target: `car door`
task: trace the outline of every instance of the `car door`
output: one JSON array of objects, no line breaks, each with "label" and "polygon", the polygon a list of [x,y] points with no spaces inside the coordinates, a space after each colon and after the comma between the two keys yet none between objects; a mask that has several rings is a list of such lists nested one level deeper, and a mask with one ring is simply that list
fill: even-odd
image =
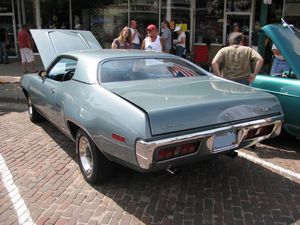
[{"label": "car door", "polygon": [[44,108],[43,110],[52,121],[58,126],[62,129],[65,129],[63,103],[66,98],[66,95],[68,87],[67,83],[71,81],[76,69],[77,64],[77,60],[73,58],[69,57],[61,57],[56,60],[47,72],[47,76],[45,80],[43,85],[44,87],[44,91],[47,96],[45,99]]}]

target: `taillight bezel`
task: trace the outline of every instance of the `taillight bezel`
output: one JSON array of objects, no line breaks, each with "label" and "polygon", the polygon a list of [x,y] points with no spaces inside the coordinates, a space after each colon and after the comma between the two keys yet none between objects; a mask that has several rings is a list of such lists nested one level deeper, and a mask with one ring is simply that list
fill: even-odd
[{"label": "taillight bezel", "polygon": [[[154,156],[154,160],[157,162],[160,162],[168,160],[172,160],[178,158],[189,156],[196,154],[199,150],[201,144],[201,140],[194,140],[194,141],[179,143],[171,145],[161,146],[155,150]],[[190,149],[193,148],[193,150]],[[162,153],[165,152],[165,154]]]}]

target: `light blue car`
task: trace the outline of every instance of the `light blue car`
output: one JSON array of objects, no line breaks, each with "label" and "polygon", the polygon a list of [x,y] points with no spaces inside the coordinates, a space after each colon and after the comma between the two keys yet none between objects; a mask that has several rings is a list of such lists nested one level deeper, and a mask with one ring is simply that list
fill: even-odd
[{"label": "light blue car", "polygon": [[283,117],[281,106],[275,96],[259,90],[216,77],[190,62],[184,59],[169,54],[136,50],[120,50],[102,49],[91,33],[87,31],[55,30],[31,30],[46,70],[38,73],[24,75],[21,80],[21,86],[28,100],[28,110],[31,121],[37,122],[43,117],[50,121],[76,143],[76,152],[80,168],[85,179],[91,183],[102,183],[113,175],[116,163],[142,172],[164,170],[172,172],[174,168],[220,154],[236,155],[234,150],[254,144],[264,139],[276,136],[280,133]]}]

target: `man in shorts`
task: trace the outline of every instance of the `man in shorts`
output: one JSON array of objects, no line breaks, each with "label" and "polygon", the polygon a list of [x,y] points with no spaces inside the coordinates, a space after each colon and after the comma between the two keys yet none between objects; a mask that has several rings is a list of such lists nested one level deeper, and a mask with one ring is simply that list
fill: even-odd
[{"label": "man in shorts", "polygon": [[23,68],[23,72],[26,73],[28,72],[27,67],[26,69],[27,64],[30,64],[31,68],[31,72],[36,72],[34,65],[34,57],[32,49],[31,38],[31,37],[29,33],[28,26],[25,24],[22,25],[22,29],[18,34],[18,40],[20,49],[22,66]]}]

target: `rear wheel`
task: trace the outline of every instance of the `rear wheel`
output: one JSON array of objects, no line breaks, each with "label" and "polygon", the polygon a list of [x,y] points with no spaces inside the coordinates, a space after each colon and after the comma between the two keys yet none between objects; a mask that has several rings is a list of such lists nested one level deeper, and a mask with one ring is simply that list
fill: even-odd
[{"label": "rear wheel", "polygon": [[39,111],[38,113],[37,111],[33,105],[30,97],[27,98],[28,112],[30,120],[34,123],[39,122],[44,118],[40,115]]},{"label": "rear wheel", "polygon": [[76,136],[76,148],[77,160],[79,164],[80,169],[85,179],[88,183],[92,183],[94,184],[103,182],[107,180],[113,176],[114,168],[113,164],[102,154],[95,144],[87,134],[81,129],[79,129]]}]

